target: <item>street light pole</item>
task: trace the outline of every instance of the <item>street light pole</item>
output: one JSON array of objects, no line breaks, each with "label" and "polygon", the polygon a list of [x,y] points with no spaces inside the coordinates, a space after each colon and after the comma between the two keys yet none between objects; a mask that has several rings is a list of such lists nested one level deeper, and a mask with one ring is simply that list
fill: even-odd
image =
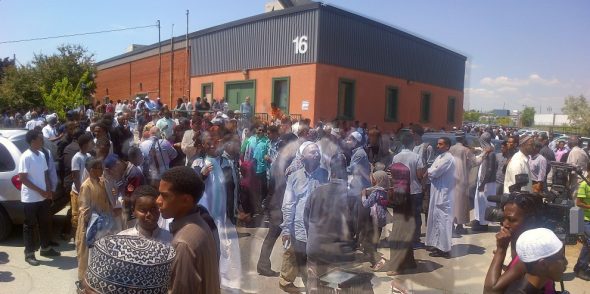
[{"label": "street light pole", "polygon": [[158,97],[160,97],[161,79],[162,58],[161,55],[161,41],[160,24],[160,20],[157,20],[158,34],[158,49],[159,59],[158,78],[158,88],[157,93],[158,91]]}]

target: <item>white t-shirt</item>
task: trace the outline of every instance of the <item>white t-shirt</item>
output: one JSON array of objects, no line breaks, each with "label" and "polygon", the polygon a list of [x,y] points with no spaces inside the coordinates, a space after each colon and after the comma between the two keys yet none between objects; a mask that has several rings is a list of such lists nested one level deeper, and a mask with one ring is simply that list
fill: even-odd
[{"label": "white t-shirt", "polygon": [[526,186],[522,187],[521,191],[532,192],[532,186],[530,169],[528,163],[529,158],[520,151],[513,155],[513,156],[508,165],[507,165],[504,182],[504,188],[503,193],[509,193],[509,188],[516,183],[516,175],[523,174],[528,175],[528,183]]},{"label": "white t-shirt", "polygon": [[[20,173],[26,173],[29,180],[35,185],[41,189],[46,190],[45,173],[48,169],[47,163],[43,152],[39,151],[36,154],[29,149],[27,149],[21,156],[19,160],[18,171]],[[23,184],[21,190],[21,202],[26,203],[30,203],[39,202],[45,200],[38,192],[28,188],[27,186]]]},{"label": "white t-shirt", "polygon": [[56,129],[48,124],[44,128],[43,126],[42,132],[44,137],[48,139],[52,139],[58,136],[57,135]]},{"label": "white t-shirt", "polygon": [[[86,169],[85,168],[86,160],[91,156],[88,154],[84,154],[79,151],[73,156],[72,161],[72,165],[71,170],[72,172],[77,171],[79,171],[79,175],[80,185],[82,185],[89,175]],[[72,183],[72,191],[76,193],[79,193],[75,186],[75,183]]]}]

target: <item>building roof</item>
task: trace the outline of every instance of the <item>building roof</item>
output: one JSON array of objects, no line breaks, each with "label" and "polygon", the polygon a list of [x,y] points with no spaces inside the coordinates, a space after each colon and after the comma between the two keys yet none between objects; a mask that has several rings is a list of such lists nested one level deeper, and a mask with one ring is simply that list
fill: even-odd
[{"label": "building roof", "polygon": [[[367,24],[393,33],[397,35],[452,55],[466,61],[465,56],[436,44],[425,40],[396,28],[357,14],[347,11],[343,9],[317,2],[314,2],[309,4],[287,8],[288,9],[278,10],[257,15],[215,26],[194,32],[188,35],[189,39],[195,38],[220,31],[250,23],[261,21],[281,16],[312,10],[317,10],[324,9]],[[95,64],[99,66],[114,61],[129,57],[155,49],[159,47],[158,42],[150,45],[100,61]],[[179,36],[172,39],[174,43],[184,41],[187,36]],[[160,42],[162,46],[171,42],[171,38]]]}]

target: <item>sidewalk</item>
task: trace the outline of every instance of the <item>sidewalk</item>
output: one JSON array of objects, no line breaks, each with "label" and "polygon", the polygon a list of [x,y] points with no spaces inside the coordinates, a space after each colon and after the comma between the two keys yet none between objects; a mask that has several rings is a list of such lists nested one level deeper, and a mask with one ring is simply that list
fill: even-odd
[{"label": "sidewalk", "polygon": [[[431,258],[424,249],[416,250],[415,254],[418,264],[418,269],[411,273],[392,278],[383,273],[376,273],[372,281],[374,293],[391,293],[390,283],[394,280],[415,293],[482,293],[485,276],[492,257],[492,252],[495,247],[495,232],[466,235],[459,239],[453,239],[452,259]],[[77,267],[74,245],[60,240],[62,256],[54,259],[37,256],[41,263],[39,267],[32,267],[24,261],[22,238],[22,227],[16,227],[9,239],[0,243],[0,293],[37,293],[42,294],[75,293],[74,285],[77,275]],[[239,228],[243,275],[242,276],[242,293],[283,293],[278,287],[278,278],[261,276],[256,273],[256,265],[267,229],[263,228]],[[587,282],[576,278],[572,271],[580,249],[580,244],[576,246],[567,246],[566,253],[569,264],[564,276],[566,289],[573,293],[590,293]],[[276,271],[280,270],[283,247],[277,242],[271,255],[272,269]],[[65,209],[55,217],[55,227],[59,228],[65,217]],[[389,253],[386,247],[378,249],[387,259]],[[295,285],[302,287],[302,282],[298,278]]]}]

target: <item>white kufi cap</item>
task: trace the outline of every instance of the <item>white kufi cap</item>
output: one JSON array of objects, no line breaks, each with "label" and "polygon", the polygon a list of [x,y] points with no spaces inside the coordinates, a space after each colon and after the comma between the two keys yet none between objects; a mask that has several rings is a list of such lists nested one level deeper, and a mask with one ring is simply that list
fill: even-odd
[{"label": "white kufi cap", "polygon": [[563,248],[563,244],[555,234],[553,231],[545,228],[538,228],[526,231],[520,235],[516,243],[516,251],[519,258],[526,263],[538,261],[538,260],[549,257],[556,254]]}]

